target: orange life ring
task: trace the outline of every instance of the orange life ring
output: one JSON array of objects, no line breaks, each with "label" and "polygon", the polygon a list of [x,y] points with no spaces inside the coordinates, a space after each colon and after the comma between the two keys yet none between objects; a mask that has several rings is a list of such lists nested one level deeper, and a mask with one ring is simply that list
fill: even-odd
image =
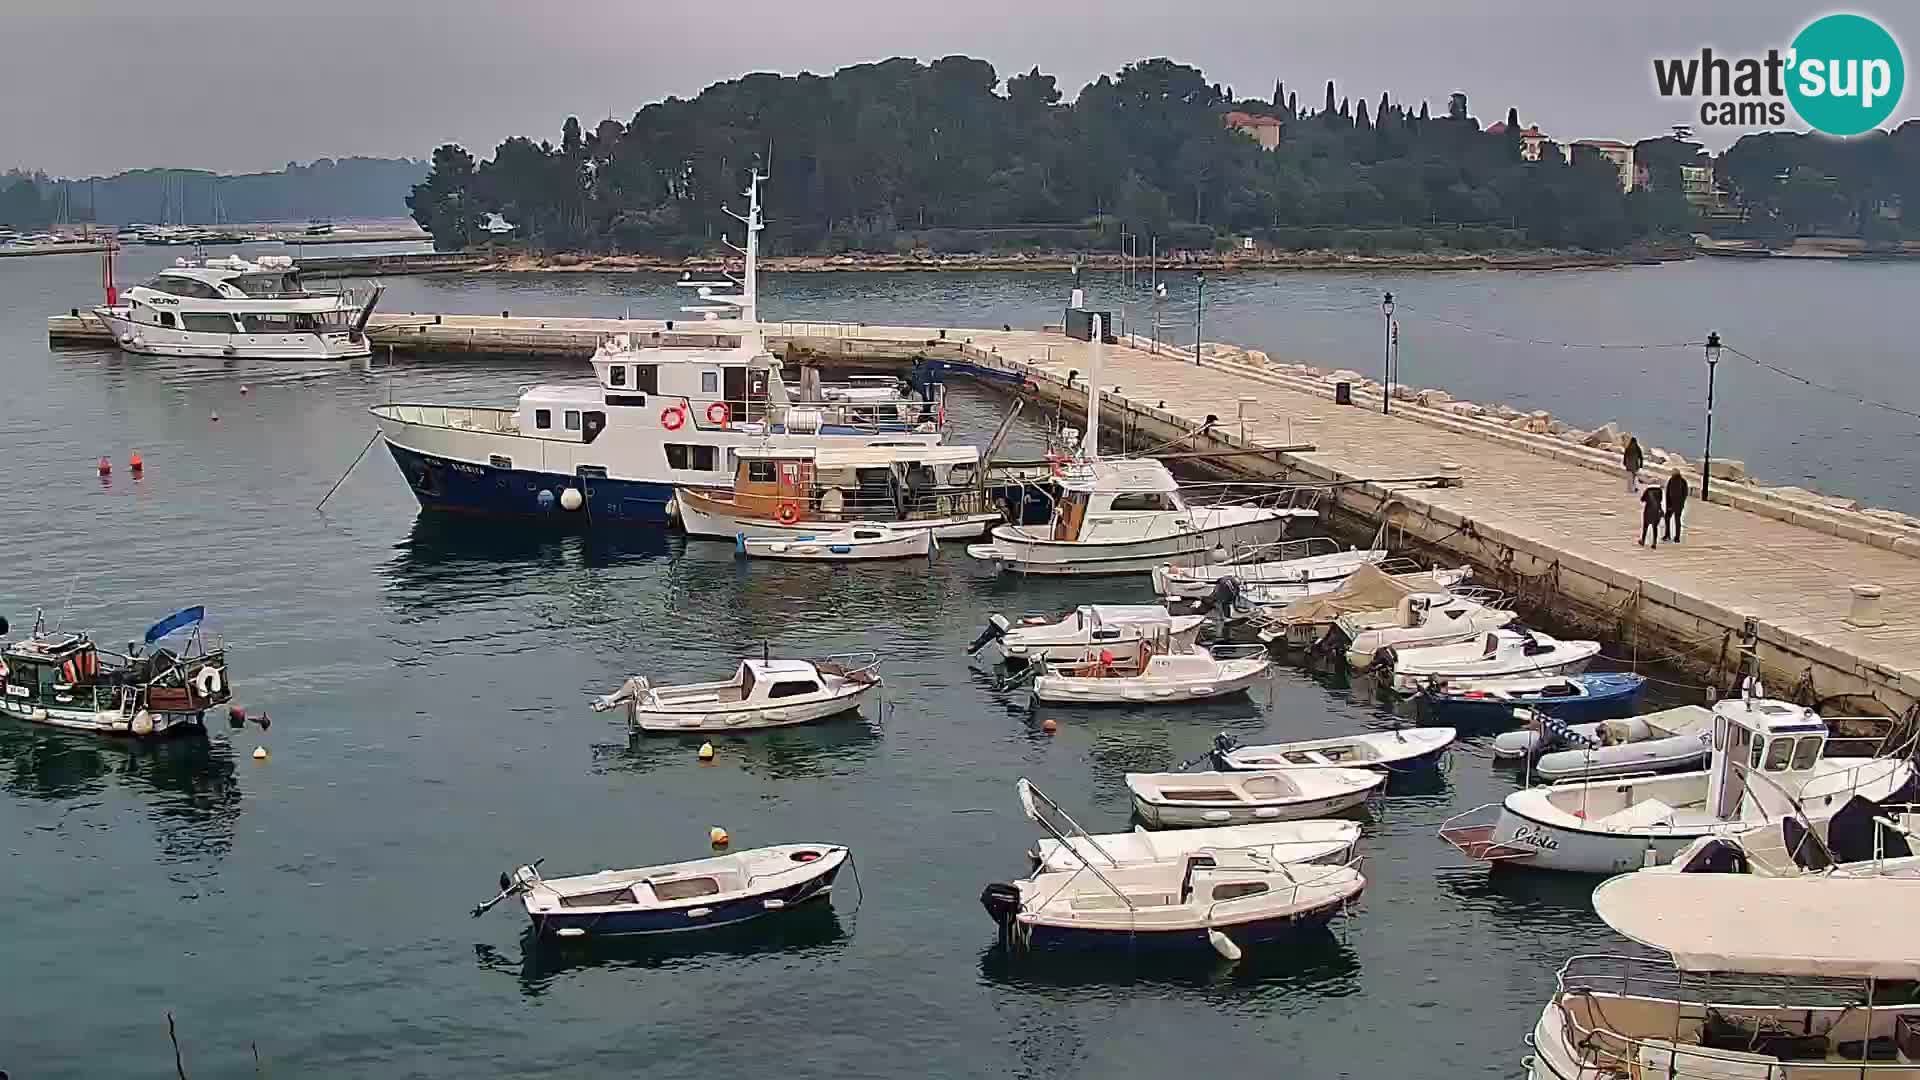
[{"label": "orange life ring", "polygon": [[775,515],[776,520],[783,524],[791,525],[798,520],[800,516],[799,509],[793,501],[784,501],[778,505]]},{"label": "orange life ring", "polygon": [[678,431],[685,423],[685,410],[678,406],[668,406],[661,414],[660,420],[664,429],[671,431]]},{"label": "orange life ring", "polygon": [[709,405],[706,411],[706,416],[710,423],[724,427],[730,420],[730,408],[725,402],[715,401]]}]

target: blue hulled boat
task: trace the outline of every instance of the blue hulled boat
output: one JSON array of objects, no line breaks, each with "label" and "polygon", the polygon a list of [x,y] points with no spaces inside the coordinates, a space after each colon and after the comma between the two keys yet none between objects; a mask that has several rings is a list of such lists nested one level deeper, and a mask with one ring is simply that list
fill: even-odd
[{"label": "blue hulled boat", "polygon": [[1648,680],[1644,676],[1626,673],[1591,673],[1586,674],[1455,681],[1419,690],[1418,697],[1432,711],[1458,723],[1476,723],[1482,726],[1511,726],[1516,709],[1534,710],[1565,722],[1601,720],[1632,714]]}]

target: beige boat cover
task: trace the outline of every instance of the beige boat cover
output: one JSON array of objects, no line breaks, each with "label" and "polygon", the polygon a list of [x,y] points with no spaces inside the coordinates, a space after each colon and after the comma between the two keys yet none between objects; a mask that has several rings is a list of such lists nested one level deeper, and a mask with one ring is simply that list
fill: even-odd
[{"label": "beige boat cover", "polygon": [[1416,593],[1444,593],[1450,590],[1436,580],[1432,574],[1390,575],[1371,565],[1363,565],[1338,590],[1292,602],[1274,612],[1274,619],[1284,623],[1329,623],[1341,616],[1358,612],[1394,608],[1403,597]]},{"label": "beige boat cover", "polygon": [[1634,872],[1608,879],[1593,893],[1594,908],[1607,924],[1626,937],[1669,954],[1679,970],[1846,978],[1920,980],[1920,936],[1912,931],[1920,922],[1920,883],[1896,879],[1811,876],[1776,878],[1749,875]]}]

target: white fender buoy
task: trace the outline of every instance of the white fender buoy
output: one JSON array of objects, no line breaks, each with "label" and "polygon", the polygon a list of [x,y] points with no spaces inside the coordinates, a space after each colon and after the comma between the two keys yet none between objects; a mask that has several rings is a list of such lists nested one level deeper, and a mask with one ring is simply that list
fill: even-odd
[{"label": "white fender buoy", "polygon": [[1226,935],[1220,931],[1209,929],[1207,936],[1209,943],[1217,953],[1229,961],[1239,961],[1243,955],[1241,948]]},{"label": "white fender buoy", "polygon": [[134,735],[150,735],[154,730],[154,724],[152,716],[148,710],[142,708],[132,717],[131,730]]},{"label": "white fender buoy", "polygon": [[46,722],[48,718],[47,710],[43,708],[37,708],[32,711],[30,716],[33,721],[40,722]]},{"label": "white fender buoy", "polygon": [[576,938],[585,936],[586,932],[585,929],[578,927],[568,927],[560,929],[555,932],[557,937],[566,938]]},{"label": "white fender buoy", "polygon": [[698,752],[698,758],[702,761],[710,761],[714,759],[716,751],[711,742],[703,742]]},{"label": "white fender buoy", "polygon": [[584,498],[582,492],[576,488],[569,487],[562,491],[559,498],[560,504],[563,509],[569,511],[577,511],[584,505]]},{"label": "white fender buoy", "polygon": [[268,759],[269,754],[264,746],[256,746],[251,755],[254,761],[263,761]]},{"label": "white fender buoy", "polygon": [[724,828],[716,826],[710,829],[709,837],[711,845],[715,847],[724,847],[730,843],[730,836]]}]

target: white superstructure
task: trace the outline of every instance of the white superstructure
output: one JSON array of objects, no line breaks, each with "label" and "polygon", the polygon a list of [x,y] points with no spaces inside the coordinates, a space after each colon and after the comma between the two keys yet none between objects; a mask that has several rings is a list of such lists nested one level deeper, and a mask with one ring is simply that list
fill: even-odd
[{"label": "white superstructure", "polygon": [[285,256],[263,256],[252,262],[236,256],[197,260],[179,259],[146,282],[127,290],[120,302],[93,308],[124,351],[159,356],[322,361],[367,357],[371,352],[364,329],[379,295],[378,287],[364,302],[349,293],[313,293],[302,287],[294,260]]}]

